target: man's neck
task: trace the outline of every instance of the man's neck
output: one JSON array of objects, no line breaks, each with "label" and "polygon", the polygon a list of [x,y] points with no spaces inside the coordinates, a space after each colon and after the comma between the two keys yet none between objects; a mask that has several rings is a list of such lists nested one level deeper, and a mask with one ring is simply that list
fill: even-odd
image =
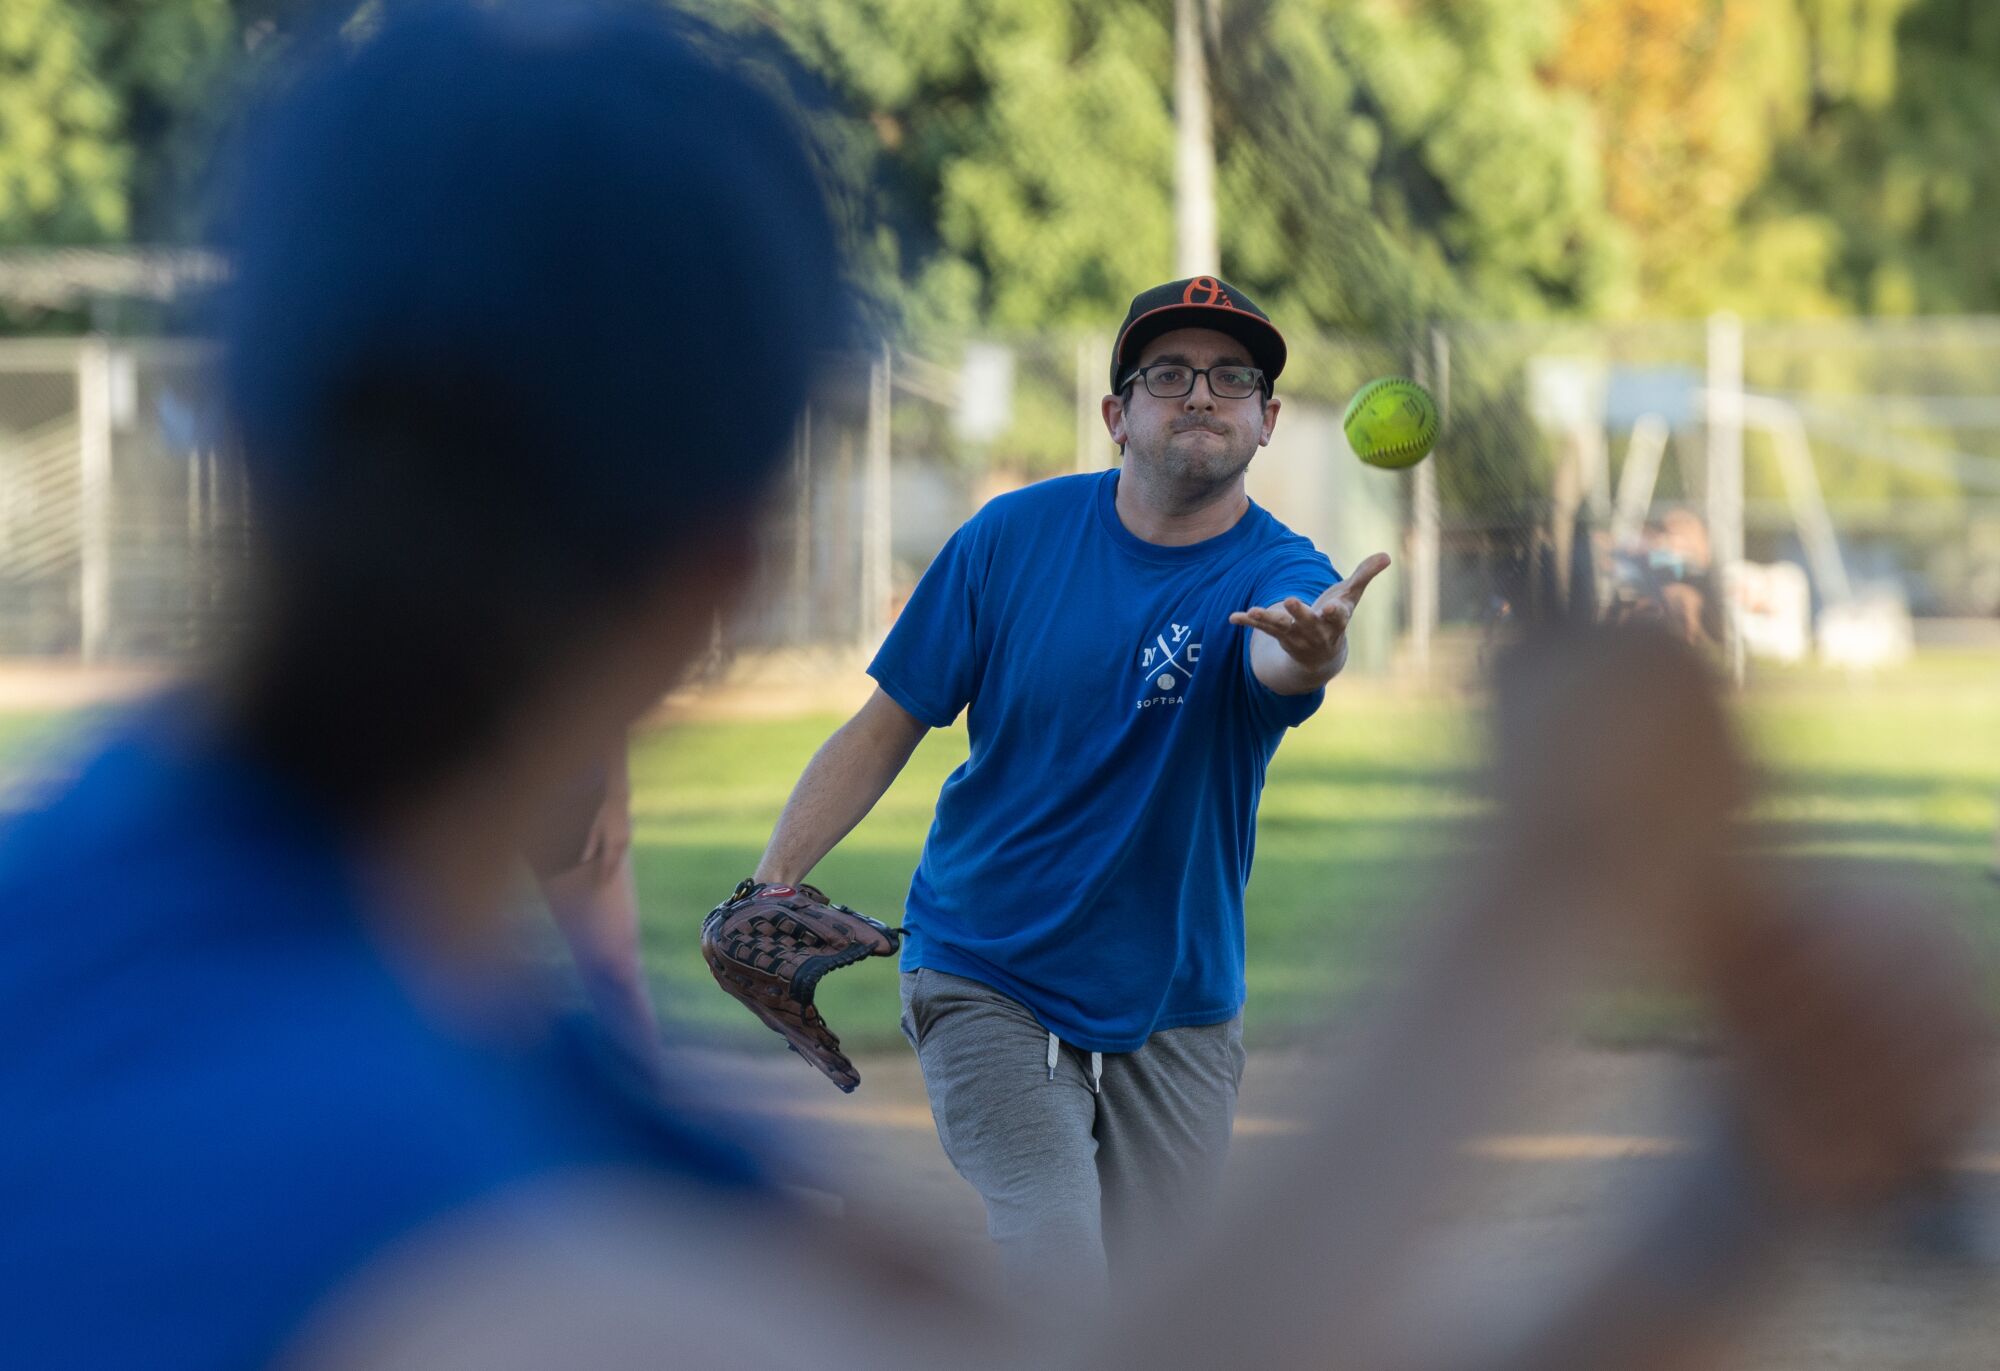
[{"label": "man's neck", "polygon": [[1240,474],[1222,486],[1197,493],[1158,489],[1128,467],[1120,470],[1114,506],[1124,528],[1145,542],[1167,546],[1180,546],[1201,542],[1227,532],[1246,514],[1250,504]]}]

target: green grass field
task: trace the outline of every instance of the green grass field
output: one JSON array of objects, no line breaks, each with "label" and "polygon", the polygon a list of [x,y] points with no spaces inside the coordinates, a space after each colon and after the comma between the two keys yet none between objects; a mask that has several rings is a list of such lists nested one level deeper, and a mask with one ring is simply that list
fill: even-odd
[{"label": "green grass field", "polygon": [[[1472,789],[1480,751],[1479,720],[1468,703],[1438,696],[1398,697],[1379,684],[1336,685],[1319,715],[1281,747],[1263,801],[1256,868],[1248,899],[1252,1041],[1282,1041],[1368,987],[1394,952],[1393,936],[1462,857],[1478,801]],[[1861,683],[1809,671],[1769,674],[1744,698],[1745,723],[1772,780],[1754,818],[1757,841],[1783,853],[1810,856],[1823,871],[1890,875],[1912,895],[1961,913],[1989,948],[2000,942],[2000,887],[1986,879],[2000,785],[2000,654],[1931,653],[1913,667]],[[699,916],[753,866],[794,778],[839,718],[818,716],[765,721],[688,724],[644,736],[634,754],[636,861],[645,909],[647,962],[667,1018],[699,1033],[753,1040],[764,1031],[715,989],[694,947]],[[814,874],[836,897],[895,922],[940,783],[966,753],[962,729],[933,733],[875,812]],[[828,1018],[851,1046],[882,1046],[896,1038],[896,979],[887,963],[871,963],[830,976],[818,996]],[[1636,991],[1607,997],[1586,1016],[1585,1031],[1596,1039],[1627,1043],[1680,1035],[1691,1027],[1690,1009],[1671,997]],[[0,776],[66,729],[62,717],[0,714]]]},{"label": "green grass field", "polygon": [[[1281,1041],[1374,981],[1395,949],[1391,934],[1434,894],[1463,852],[1478,802],[1473,787],[1481,746],[1479,720],[1468,703],[1435,697],[1399,698],[1372,684],[1333,690],[1320,714],[1286,741],[1269,773],[1247,910],[1251,1040]],[[2000,888],[1986,879],[2000,785],[2000,654],[1938,654],[1864,684],[1814,671],[1771,674],[1744,697],[1745,726],[1771,779],[1754,819],[1757,842],[1842,877],[1865,869],[1963,915],[1988,945],[2000,939]],[[687,726],[647,738],[635,758],[638,866],[647,915],[648,958],[670,1016],[705,1030],[753,1032],[754,1025],[715,991],[692,943],[699,914],[752,867],[797,772],[839,718]],[[879,807],[814,875],[838,897],[894,922],[942,780],[965,757],[965,734],[960,728],[932,734]],[[818,996],[831,1022],[850,1044],[877,1045],[895,1036],[895,977],[871,963],[828,978]],[[1683,1036],[1694,1023],[1690,1008],[1673,997],[1630,990],[1590,1007],[1583,1028],[1594,1039],[1622,1043]]]}]

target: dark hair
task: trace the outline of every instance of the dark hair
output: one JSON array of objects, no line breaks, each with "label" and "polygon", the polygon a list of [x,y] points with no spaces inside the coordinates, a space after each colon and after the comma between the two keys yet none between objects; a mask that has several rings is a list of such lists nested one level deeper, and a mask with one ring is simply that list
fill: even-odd
[{"label": "dark hair", "polygon": [[222,303],[225,388],[249,472],[262,543],[241,725],[276,762],[344,804],[366,806],[469,755],[566,650],[652,582],[692,538],[740,516],[765,487],[805,397],[813,354],[846,344],[853,313],[824,195],[800,132],[772,95],[726,67],[727,45],[654,6],[442,3],[395,7],[373,34],[328,37],[247,127],[222,238],[235,275]]}]

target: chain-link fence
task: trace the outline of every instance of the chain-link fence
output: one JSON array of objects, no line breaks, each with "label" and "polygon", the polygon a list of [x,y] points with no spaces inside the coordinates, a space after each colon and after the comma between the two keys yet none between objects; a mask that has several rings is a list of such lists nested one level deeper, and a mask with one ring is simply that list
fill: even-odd
[{"label": "chain-link fence", "polygon": [[[1427,665],[1435,636],[1485,621],[1594,567],[1600,599],[1706,559],[1728,605],[1719,633],[1750,625],[1749,650],[1771,646],[1761,600],[1783,588],[1806,630],[1855,604],[1898,605],[1913,615],[1993,619],[2000,606],[2000,319],[1742,324],[1719,320],[1689,323],[1504,325],[1417,329],[1397,339],[1294,336],[1276,441],[1251,467],[1251,493],[1345,566],[1380,548],[1398,556],[1397,613],[1372,616],[1363,662]],[[154,661],[183,659],[220,629],[249,528],[242,478],[226,454],[198,347],[182,343],[76,339],[0,341],[0,656]],[[790,650],[864,650],[877,639],[941,543],[988,495],[1023,481],[1115,463],[1102,423],[1109,335],[1048,335],[960,340],[830,360],[793,441],[762,527],[758,589],[718,630],[724,657]],[[1384,373],[1414,374],[1434,387],[1448,414],[1437,456],[1406,475],[1365,469],[1345,452],[1340,409],[1360,383]]]},{"label": "chain-link fence", "polygon": [[202,350],[184,344],[85,340],[0,341],[0,655],[172,661],[193,652],[221,623],[232,569],[242,558],[248,521],[240,473],[223,455],[202,375]]}]

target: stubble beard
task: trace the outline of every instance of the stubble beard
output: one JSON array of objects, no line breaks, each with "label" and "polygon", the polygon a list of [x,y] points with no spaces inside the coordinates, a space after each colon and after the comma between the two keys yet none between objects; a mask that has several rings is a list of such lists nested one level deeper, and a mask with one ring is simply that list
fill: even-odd
[{"label": "stubble beard", "polygon": [[1223,434],[1221,444],[1206,445],[1197,440],[1177,444],[1180,432],[1169,429],[1150,445],[1128,442],[1124,468],[1147,488],[1161,507],[1178,513],[1204,508],[1233,489],[1252,460],[1257,446],[1254,440],[1240,440],[1232,433]]}]

